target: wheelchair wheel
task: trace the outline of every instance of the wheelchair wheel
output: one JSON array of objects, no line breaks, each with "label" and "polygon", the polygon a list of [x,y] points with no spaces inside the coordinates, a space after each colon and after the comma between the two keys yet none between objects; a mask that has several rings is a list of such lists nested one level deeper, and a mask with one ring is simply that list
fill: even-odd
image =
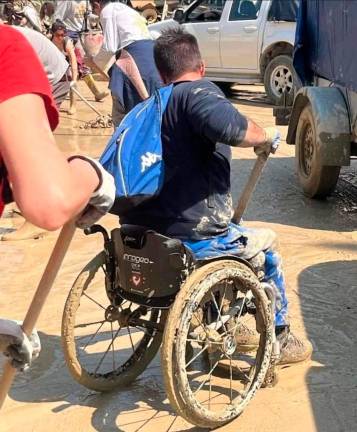
[{"label": "wheelchair wheel", "polygon": [[[245,264],[232,260],[223,260],[210,263],[193,272],[183,285],[170,311],[165,328],[161,353],[165,386],[171,404],[178,414],[197,426],[207,428],[219,427],[239,416],[262,384],[270,363],[274,327],[271,305],[256,276]],[[246,329],[257,338],[254,346],[244,343],[244,336],[239,340],[240,329]]]},{"label": "wheelchair wheel", "polygon": [[106,294],[105,285],[105,255],[103,251],[89,262],[79,275],[73,285],[68,296],[65,306],[62,321],[62,342],[66,363],[71,374],[76,381],[90,389],[98,391],[107,391],[128,385],[142,373],[155,356],[161,344],[162,332],[157,329],[162,327],[167,314],[163,311],[146,309],[127,301],[123,302],[118,308],[111,305]]}]

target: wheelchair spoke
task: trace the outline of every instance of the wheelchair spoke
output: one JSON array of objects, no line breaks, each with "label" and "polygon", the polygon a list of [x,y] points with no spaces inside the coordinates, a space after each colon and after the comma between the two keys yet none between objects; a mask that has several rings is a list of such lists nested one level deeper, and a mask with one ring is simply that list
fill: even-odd
[{"label": "wheelchair spoke", "polygon": [[113,340],[112,347],[112,356],[113,366],[113,370],[115,370],[116,369],[115,364],[115,349],[114,345],[113,330],[113,324],[111,321],[110,326],[111,324],[111,328],[112,342]]},{"label": "wheelchair spoke", "polygon": [[104,360],[104,359],[111,348],[113,344],[115,339],[119,333],[119,332],[121,329],[120,325],[116,333],[115,334],[114,338],[112,338],[112,340],[105,352],[101,358],[100,362],[99,363],[94,372],[94,374],[97,373],[97,372],[102,364],[102,363]]},{"label": "wheelchair spoke", "polygon": [[105,322],[104,320],[100,325],[96,331],[90,338],[84,347],[83,346],[82,353],[83,353],[87,347],[96,336],[101,329]]},{"label": "wheelchair spoke", "polygon": [[200,349],[199,353],[194,356],[185,366],[185,368],[186,368],[192,363],[208,348],[208,345],[204,345],[206,346],[201,350]]},{"label": "wheelchair spoke", "polygon": [[212,375],[219,362],[222,358],[222,354],[219,359],[216,362],[213,367],[207,375],[208,375],[206,379],[201,383],[199,387],[195,390],[194,395],[200,391],[204,385],[205,385]]},{"label": "wheelchair spoke", "polygon": [[216,301],[215,297],[212,291],[211,290],[211,295],[212,299],[217,311],[218,315],[219,318],[222,324],[223,328],[225,332],[226,333],[227,333],[227,329],[223,321],[221,313]]},{"label": "wheelchair spoke", "polygon": [[196,318],[199,323],[199,327],[200,325],[204,331],[207,337],[208,335],[208,333],[204,325],[198,315],[196,315],[196,312],[193,312],[193,316]]},{"label": "wheelchair spoke", "polygon": [[226,336],[228,334],[234,335],[240,323],[239,324],[239,320],[242,314],[244,307],[245,302],[247,298],[249,290],[245,295],[242,302],[239,313],[236,319],[237,323],[233,328],[228,331],[224,332],[222,335],[222,336]]},{"label": "wheelchair spoke", "polygon": [[134,354],[135,354],[135,350],[133,342],[131,333],[130,328],[131,327],[127,326],[129,336],[132,349]]},{"label": "wheelchair spoke", "polygon": [[186,342],[191,342],[196,343],[203,344],[205,341],[198,339],[188,338],[187,337]]},{"label": "wheelchair spoke", "polygon": [[230,403],[232,403],[232,360],[230,356],[229,360],[230,364]]},{"label": "wheelchair spoke", "polygon": [[106,308],[97,301],[90,296],[85,292],[83,292],[84,297],[85,296],[94,303],[98,305],[98,306],[104,310],[106,310]]},{"label": "wheelchair spoke", "polygon": [[219,313],[221,315],[222,313],[224,302],[226,294],[227,282],[225,284],[224,292],[222,297],[221,302]]},{"label": "wheelchair spoke", "polygon": [[102,321],[97,321],[86,323],[75,325],[74,329],[75,328],[81,328],[89,326],[103,323],[104,325],[105,320],[100,320]]}]

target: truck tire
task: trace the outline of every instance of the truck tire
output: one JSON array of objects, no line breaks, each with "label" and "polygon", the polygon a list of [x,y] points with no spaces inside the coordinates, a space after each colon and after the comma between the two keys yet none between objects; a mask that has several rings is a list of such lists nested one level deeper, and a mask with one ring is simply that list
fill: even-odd
[{"label": "truck tire", "polygon": [[299,80],[293,66],[292,59],[289,55],[280,55],[273,58],[267,65],[264,75],[264,84],[267,96],[274,105],[278,105],[278,104],[286,89],[289,100],[293,101],[295,90],[298,86]]},{"label": "truck tire", "polygon": [[341,166],[324,166],[322,163],[322,156],[321,152],[323,149],[317,145],[316,123],[310,103],[302,111],[300,115],[297,127],[295,145],[295,149],[297,172],[299,181],[305,195],[311,198],[324,198],[330,195],[334,191],[339,175]]}]

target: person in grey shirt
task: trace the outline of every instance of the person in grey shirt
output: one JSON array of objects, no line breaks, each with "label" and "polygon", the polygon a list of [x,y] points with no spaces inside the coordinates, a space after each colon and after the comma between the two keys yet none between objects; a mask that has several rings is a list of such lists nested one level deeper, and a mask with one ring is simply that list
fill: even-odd
[{"label": "person in grey shirt", "polygon": [[21,27],[14,27],[24,35],[34,49],[41,61],[43,65],[52,88],[53,96],[58,109],[70,91],[70,81],[68,75],[69,63],[66,61],[65,57],[51,41],[44,35],[32,29]]}]

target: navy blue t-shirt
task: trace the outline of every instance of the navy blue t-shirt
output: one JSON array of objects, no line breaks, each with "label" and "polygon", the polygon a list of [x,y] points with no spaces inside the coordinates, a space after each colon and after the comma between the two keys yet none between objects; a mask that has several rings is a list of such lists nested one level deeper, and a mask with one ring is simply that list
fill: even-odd
[{"label": "navy blue t-shirt", "polygon": [[146,226],[170,237],[197,240],[205,239],[225,232],[232,217],[232,202],[230,190],[230,176],[231,146],[239,145],[245,135],[247,128],[247,119],[236,110],[215,84],[205,80],[176,83],[164,114],[162,126],[163,157],[165,165],[165,181],[159,196],[144,203],[121,217],[121,222]]}]

